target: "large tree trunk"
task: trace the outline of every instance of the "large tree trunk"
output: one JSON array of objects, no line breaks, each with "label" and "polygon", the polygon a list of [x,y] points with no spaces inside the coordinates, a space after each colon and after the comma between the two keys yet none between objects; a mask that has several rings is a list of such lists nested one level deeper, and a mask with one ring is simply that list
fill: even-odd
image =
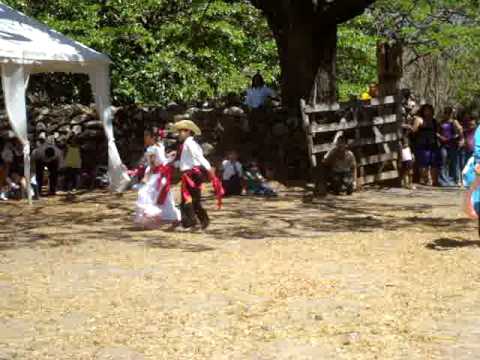
[{"label": "large tree trunk", "polygon": [[337,28],[335,24],[325,27],[305,22],[303,18],[293,19],[288,27],[280,29],[273,28],[278,47],[281,70],[281,83],[282,97],[285,105],[291,108],[298,107],[300,98],[313,103],[336,101],[336,54]]},{"label": "large tree trunk", "polygon": [[302,98],[311,102],[331,102],[336,100],[336,65],[337,25],[362,13],[367,6],[374,2],[373,0],[249,0],[257,7],[263,11],[275,36],[277,42],[282,74],[281,85],[283,100],[286,106],[298,109],[300,99]]}]

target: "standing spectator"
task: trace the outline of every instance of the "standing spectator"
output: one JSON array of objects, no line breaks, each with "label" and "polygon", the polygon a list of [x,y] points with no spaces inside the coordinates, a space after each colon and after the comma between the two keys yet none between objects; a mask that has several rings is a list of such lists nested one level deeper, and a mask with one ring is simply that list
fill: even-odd
[{"label": "standing spectator", "polygon": [[35,164],[37,187],[38,185],[38,193],[40,197],[42,194],[45,166],[48,170],[49,184],[49,195],[51,196],[56,195],[58,176],[58,171],[61,165],[63,159],[63,155],[60,149],[53,144],[47,143],[45,136],[41,136],[38,142],[38,146],[32,153],[32,160]]},{"label": "standing spectator", "polygon": [[459,122],[453,117],[454,113],[453,108],[447,106],[444,111],[437,135],[440,141],[441,163],[441,168],[439,180],[439,184],[442,186],[451,186],[460,185],[461,175],[460,177],[459,150],[459,145],[463,137],[463,130]]},{"label": "standing spectator", "polygon": [[225,192],[225,196],[240,195],[242,194],[242,189],[243,169],[242,165],[238,160],[238,153],[235,151],[231,151],[227,154],[227,158],[222,162],[222,181]]},{"label": "standing spectator", "polygon": [[424,185],[438,185],[438,171],[441,165],[441,158],[437,135],[438,131],[438,126],[436,121],[434,118],[434,109],[432,105],[428,104],[423,104],[414,120],[412,128],[412,133],[414,134],[415,156],[419,168],[420,178],[420,183]]},{"label": "standing spectator", "polygon": [[347,148],[346,139],[341,135],[337,140],[336,146],[325,156],[324,163],[327,169],[327,180],[330,185],[331,190],[338,195],[343,192],[344,192],[350,195],[356,190],[357,170],[357,166],[354,154]]},{"label": "standing spectator", "polygon": [[75,191],[78,187],[78,182],[80,174],[81,166],[81,157],[80,148],[76,139],[73,136],[68,139],[64,164],[65,166],[65,183],[66,191],[69,192]]},{"label": "standing spectator", "polygon": [[257,109],[265,106],[268,99],[275,98],[275,94],[273,90],[266,86],[263,78],[259,71],[252,77],[252,86],[247,91],[245,103],[250,109]]},{"label": "standing spectator", "polygon": [[467,111],[462,116],[461,123],[463,130],[463,138],[460,144],[460,169],[462,170],[465,168],[466,164],[469,159],[473,154],[474,148],[474,136],[477,125],[475,120],[471,116]]}]

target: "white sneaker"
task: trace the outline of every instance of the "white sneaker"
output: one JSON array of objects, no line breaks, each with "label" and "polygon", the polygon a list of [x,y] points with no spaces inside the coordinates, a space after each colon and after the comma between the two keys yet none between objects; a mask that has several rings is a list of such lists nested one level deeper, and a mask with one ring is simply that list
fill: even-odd
[{"label": "white sneaker", "polygon": [[0,201],[7,201],[8,199],[8,198],[5,193],[1,192],[3,193],[0,193]]}]

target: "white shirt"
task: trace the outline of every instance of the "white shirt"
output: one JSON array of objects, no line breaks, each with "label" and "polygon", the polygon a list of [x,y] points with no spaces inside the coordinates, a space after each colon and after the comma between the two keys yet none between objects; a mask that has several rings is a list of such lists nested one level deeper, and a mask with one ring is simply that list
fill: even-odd
[{"label": "white shirt", "polygon": [[230,180],[236,173],[239,177],[243,177],[243,168],[240,162],[237,161],[233,162],[229,160],[224,160],[222,163],[223,172],[222,176],[223,180]]},{"label": "white shirt", "polygon": [[406,147],[402,149],[402,161],[412,161],[413,159],[413,155],[411,150],[410,147]]},{"label": "white shirt", "polygon": [[190,170],[195,167],[200,166],[204,167],[207,171],[211,171],[211,166],[208,160],[204,156],[203,151],[199,144],[192,137],[188,137],[184,142],[182,151],[180,159],[178,166],[181,172]]},{"label": "white shirt", "polygon": [[264,87],[255,88],[251,88],[247,90],[246,98],[245,103],[248,106],[255,109],[258,108],[264,104],[268,97],[274,97],[275,93],[271,89],[266,86],[262,86]]}]

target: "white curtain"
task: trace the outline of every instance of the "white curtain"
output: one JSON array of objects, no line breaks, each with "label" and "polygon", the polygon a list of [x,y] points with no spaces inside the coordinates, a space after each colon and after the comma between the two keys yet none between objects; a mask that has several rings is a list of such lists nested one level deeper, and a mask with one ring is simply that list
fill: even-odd
[{"label": "white curtain", "polygon": [[98,114],[103,124],[108,143],[108,169],[111,191],[122,192],[128,186],[130,179],[122,162],[117,148],[115,142],[113,130],[113,116],[112,107],[110,101],[110,86],[109,69],[107,65],[103,66],[99,66],[89,72],[89,76],[93,91]]},{"label": "white curtain", "polygon": [[30,71],[29,67],[19,64],[7,63],[2,65],[2,83],[6,109],[10,125],[15,135],[23,143],[24,161],[24,174],[27,185],[27,192],[29,201],[31,204],[31,193],[30,186],[31,182],[30,171],[30,144],[28,138],[28,133],[25,96],[26,90],[26,84],[28,80]]}]

